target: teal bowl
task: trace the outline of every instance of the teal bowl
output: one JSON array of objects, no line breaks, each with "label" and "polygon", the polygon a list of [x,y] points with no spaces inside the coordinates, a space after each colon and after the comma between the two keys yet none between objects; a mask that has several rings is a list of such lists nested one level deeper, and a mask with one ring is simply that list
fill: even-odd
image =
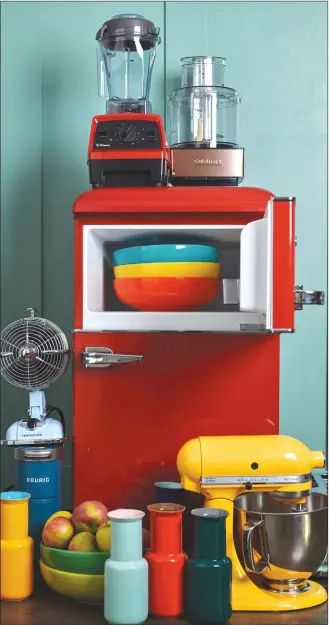
[{"label": "teal bowl", "polygon": [[209,245],[179,244],[165,244],[163,245],[147,245],[124,248],[116,251],[113,254],[114,265],[116,266],[145,263],[176,262],[210,262],[219,263],[219,254],[217,248]]},{"label": "teal bowl", "polygon": [[103,575],[106,560],[110,557],[110,553],[104,552],[76,552],[70,551],[47,547],[41,542],[40,547],[40,556],[41,560],[47,567],[69,573],[95,575]]}]

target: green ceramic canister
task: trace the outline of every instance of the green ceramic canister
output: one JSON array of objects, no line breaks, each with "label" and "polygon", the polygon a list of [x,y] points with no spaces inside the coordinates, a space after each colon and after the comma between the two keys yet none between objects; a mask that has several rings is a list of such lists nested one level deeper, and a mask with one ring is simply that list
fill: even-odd
[{"label": "green ceramic canister", "polygon": [[193,555],[189,560],[186,566],[186,611],[188,618],[192,621],[199,623],[219,624],[226,623],[232,615],[231,596],[231,590],[232,568],[231,561],[226,555],[226,518],[229,514],[226,510],[211,508],[192,509],[195,523]]}]

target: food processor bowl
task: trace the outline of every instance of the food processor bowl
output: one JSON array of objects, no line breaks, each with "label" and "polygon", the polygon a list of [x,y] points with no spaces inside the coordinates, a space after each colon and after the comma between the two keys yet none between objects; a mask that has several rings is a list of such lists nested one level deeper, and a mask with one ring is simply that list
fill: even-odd
[{"label": "food processor bowl", "polygon": [[238,109],[242,98],[234,89],[220,86],[192,86],[179,88],[173,92],[169,98],[170,124],[169,143],[172,148],[199,148],[203,149],[210,148],[217,148],[221,149],[238,147]]},{"label": "food processor bowl", "polygon": [[108,113],[144,113],[151,112],[151,106],[149,98],[152,71],[155,59],[157,46],[160,42],[159,31],[150,20],[136,14],[119,14],[104,23],[96,34],[97,47],[98,88],[100,97],[108,97],[106,109]]},{"label": "food processor bowl", "polygon": [[172,148],[213,148],[238,147],[238,114],[241,97],[235,90],[224,86],[224,73],[227,60],[223,57],[194,56],[181,58],[181,87],[173,92],[169,98],[170,128],[169,143]]},{"label": "food processor bowl", "polygon": [[307,580],[319,568],[326,554],[328,539],[328,498],[326,494],[313,493],[306,498],[305,508],[278,500],[268,493],[247,493],[236,498],[234,502],[234,542],[239,560],[248,573],[255,573],[260,575],[266,586],[273,591],[284,593],[293,593],[306,591],[309,587]]}]

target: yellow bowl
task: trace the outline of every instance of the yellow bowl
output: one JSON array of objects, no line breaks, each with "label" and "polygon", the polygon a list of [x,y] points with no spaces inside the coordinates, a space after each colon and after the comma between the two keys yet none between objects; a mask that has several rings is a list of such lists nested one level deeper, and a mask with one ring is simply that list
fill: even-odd
[{"label": "yellow bowl", "polygon": [[175,278],[179,277],[186,278],[218,278],[220,271],[220,264],[211,262],[165,262],[161,263],[149,263],[135,264],[116,266],[114,269],[115,278],[158,278],[162,277],[167,278]]},{"label": "yellow bowl", "polygon": [[50,568],[40,560],[40,568],[41,574],[46,584],[54,591],[60,594],[71,598],[77,601],[87,603],[101,603],[104,598],[104,575],[92,575],[71,573]]}]

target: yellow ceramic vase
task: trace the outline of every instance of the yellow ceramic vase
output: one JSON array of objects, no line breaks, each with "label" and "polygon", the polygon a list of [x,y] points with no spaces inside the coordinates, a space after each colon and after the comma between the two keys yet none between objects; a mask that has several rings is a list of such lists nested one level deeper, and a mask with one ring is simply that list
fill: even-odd
[{"label": "yellow ceramic vase", "polygon": [[167,278],[218,278],[220,271],[220,264],[212,262],[165,262],[161,263],[146,263],[115,266],[114,271],[115,278],[158,278],[162,277]]},{"label": "yellow ceramic vase", "polygon": [[23,492],[10,491],[1,493],[1,506],[0,513],[1,531],[0,564],[1,600],[22,600],[27,598],[33,593],[33,554],[34,544],[32,538],[28,536],[28,505],[30,494]]}]

